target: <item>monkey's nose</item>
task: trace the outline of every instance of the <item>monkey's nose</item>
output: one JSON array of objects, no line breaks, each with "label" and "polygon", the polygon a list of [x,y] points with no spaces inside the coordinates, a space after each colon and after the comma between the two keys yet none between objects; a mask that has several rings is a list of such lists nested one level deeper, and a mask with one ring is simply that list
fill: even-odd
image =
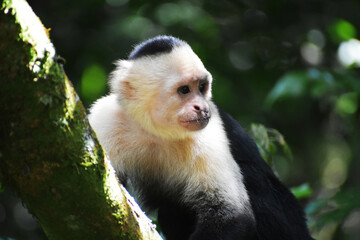
[{"label": "monkey's nose", "polygon": [[193,108],[195,111],[196,112],[201,112],[201,107],[197,105],[194,105]]},{"label": "monkey's nose", "polygon": [[194,105],[193,108],[195,112],[199,113],[203,113],[207,114],[209,111],[206,107],[202,107],[198,105]]},{"label": "monkey's nose", "polygon": [[209,117],[210,113],[209,115],[209,109],[205,107],[201,107],[198,105],[194,105],[193,108],[195,112],[203,117]]}]

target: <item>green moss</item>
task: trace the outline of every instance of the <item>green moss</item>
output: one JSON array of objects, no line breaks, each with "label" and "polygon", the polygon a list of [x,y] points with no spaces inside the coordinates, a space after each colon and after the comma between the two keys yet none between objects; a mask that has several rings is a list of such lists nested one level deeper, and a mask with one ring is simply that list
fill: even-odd
[{"label": "green moss", "polygon": [[0,138],[6,140],[0,142],[0,178],[18,192],[23,201],[37,218],[49,239],[142,239],[138,225],[130,207],[120,190],[115,176],[111,176],[104,162],[105,154],[89,124],[86,119],[86,111],[59,63],[55,59],[55,51],[48,38],[47,33],[24,0],[3,1],[0,17],[0,59],[6,59],[0,66],[1,83],[3,87],[0,90],[0,108],[4,111],[0,115]]}]

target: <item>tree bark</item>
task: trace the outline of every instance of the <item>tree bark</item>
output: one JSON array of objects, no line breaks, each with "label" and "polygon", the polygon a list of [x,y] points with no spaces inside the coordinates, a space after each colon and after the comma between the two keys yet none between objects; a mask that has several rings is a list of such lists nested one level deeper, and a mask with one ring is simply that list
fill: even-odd
[{"label": "tree bark", "polygon": [[12,189],[19,195],[30,211],[38,220],[48,238],[57,239],[161,239],[151,223],[123,187],[118,184],[115,174],[86,118],[86,111],[63,70],[61,61],[57,59],[54,48],[48,37],[48,33],[25,0],[2,0],[0,15],[0,174],[1,182]]}]

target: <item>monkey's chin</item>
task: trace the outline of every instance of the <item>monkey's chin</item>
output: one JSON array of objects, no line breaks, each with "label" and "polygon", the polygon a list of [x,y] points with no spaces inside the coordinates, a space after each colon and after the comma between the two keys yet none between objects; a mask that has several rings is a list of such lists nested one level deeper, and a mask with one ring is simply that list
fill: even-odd
[{"label": "monkey's chin", "polygon": [[180,125],[190,131],[197,131],[202,129],[206,127],[209,122],[210,118],[211,117],[206,117],[208,118],[202,118],[192,119],[184,121],[179,121]]}]

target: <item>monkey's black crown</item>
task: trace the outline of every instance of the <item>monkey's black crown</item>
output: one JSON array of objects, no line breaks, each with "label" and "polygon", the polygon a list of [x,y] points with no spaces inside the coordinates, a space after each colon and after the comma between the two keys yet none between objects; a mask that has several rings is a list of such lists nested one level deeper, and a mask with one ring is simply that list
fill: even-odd
[{"label": "monkey's black crown", "polygon": [[141,43],[135,47],[133,51],[130,53],[129,58],[131,60],[137,59],[142,57],[154,55],[158,55],[171,52],[174,48],[178,46],[184,45],[187,44],[183,41],[177,38],[170,36],[160,36],[153,38]]}]

